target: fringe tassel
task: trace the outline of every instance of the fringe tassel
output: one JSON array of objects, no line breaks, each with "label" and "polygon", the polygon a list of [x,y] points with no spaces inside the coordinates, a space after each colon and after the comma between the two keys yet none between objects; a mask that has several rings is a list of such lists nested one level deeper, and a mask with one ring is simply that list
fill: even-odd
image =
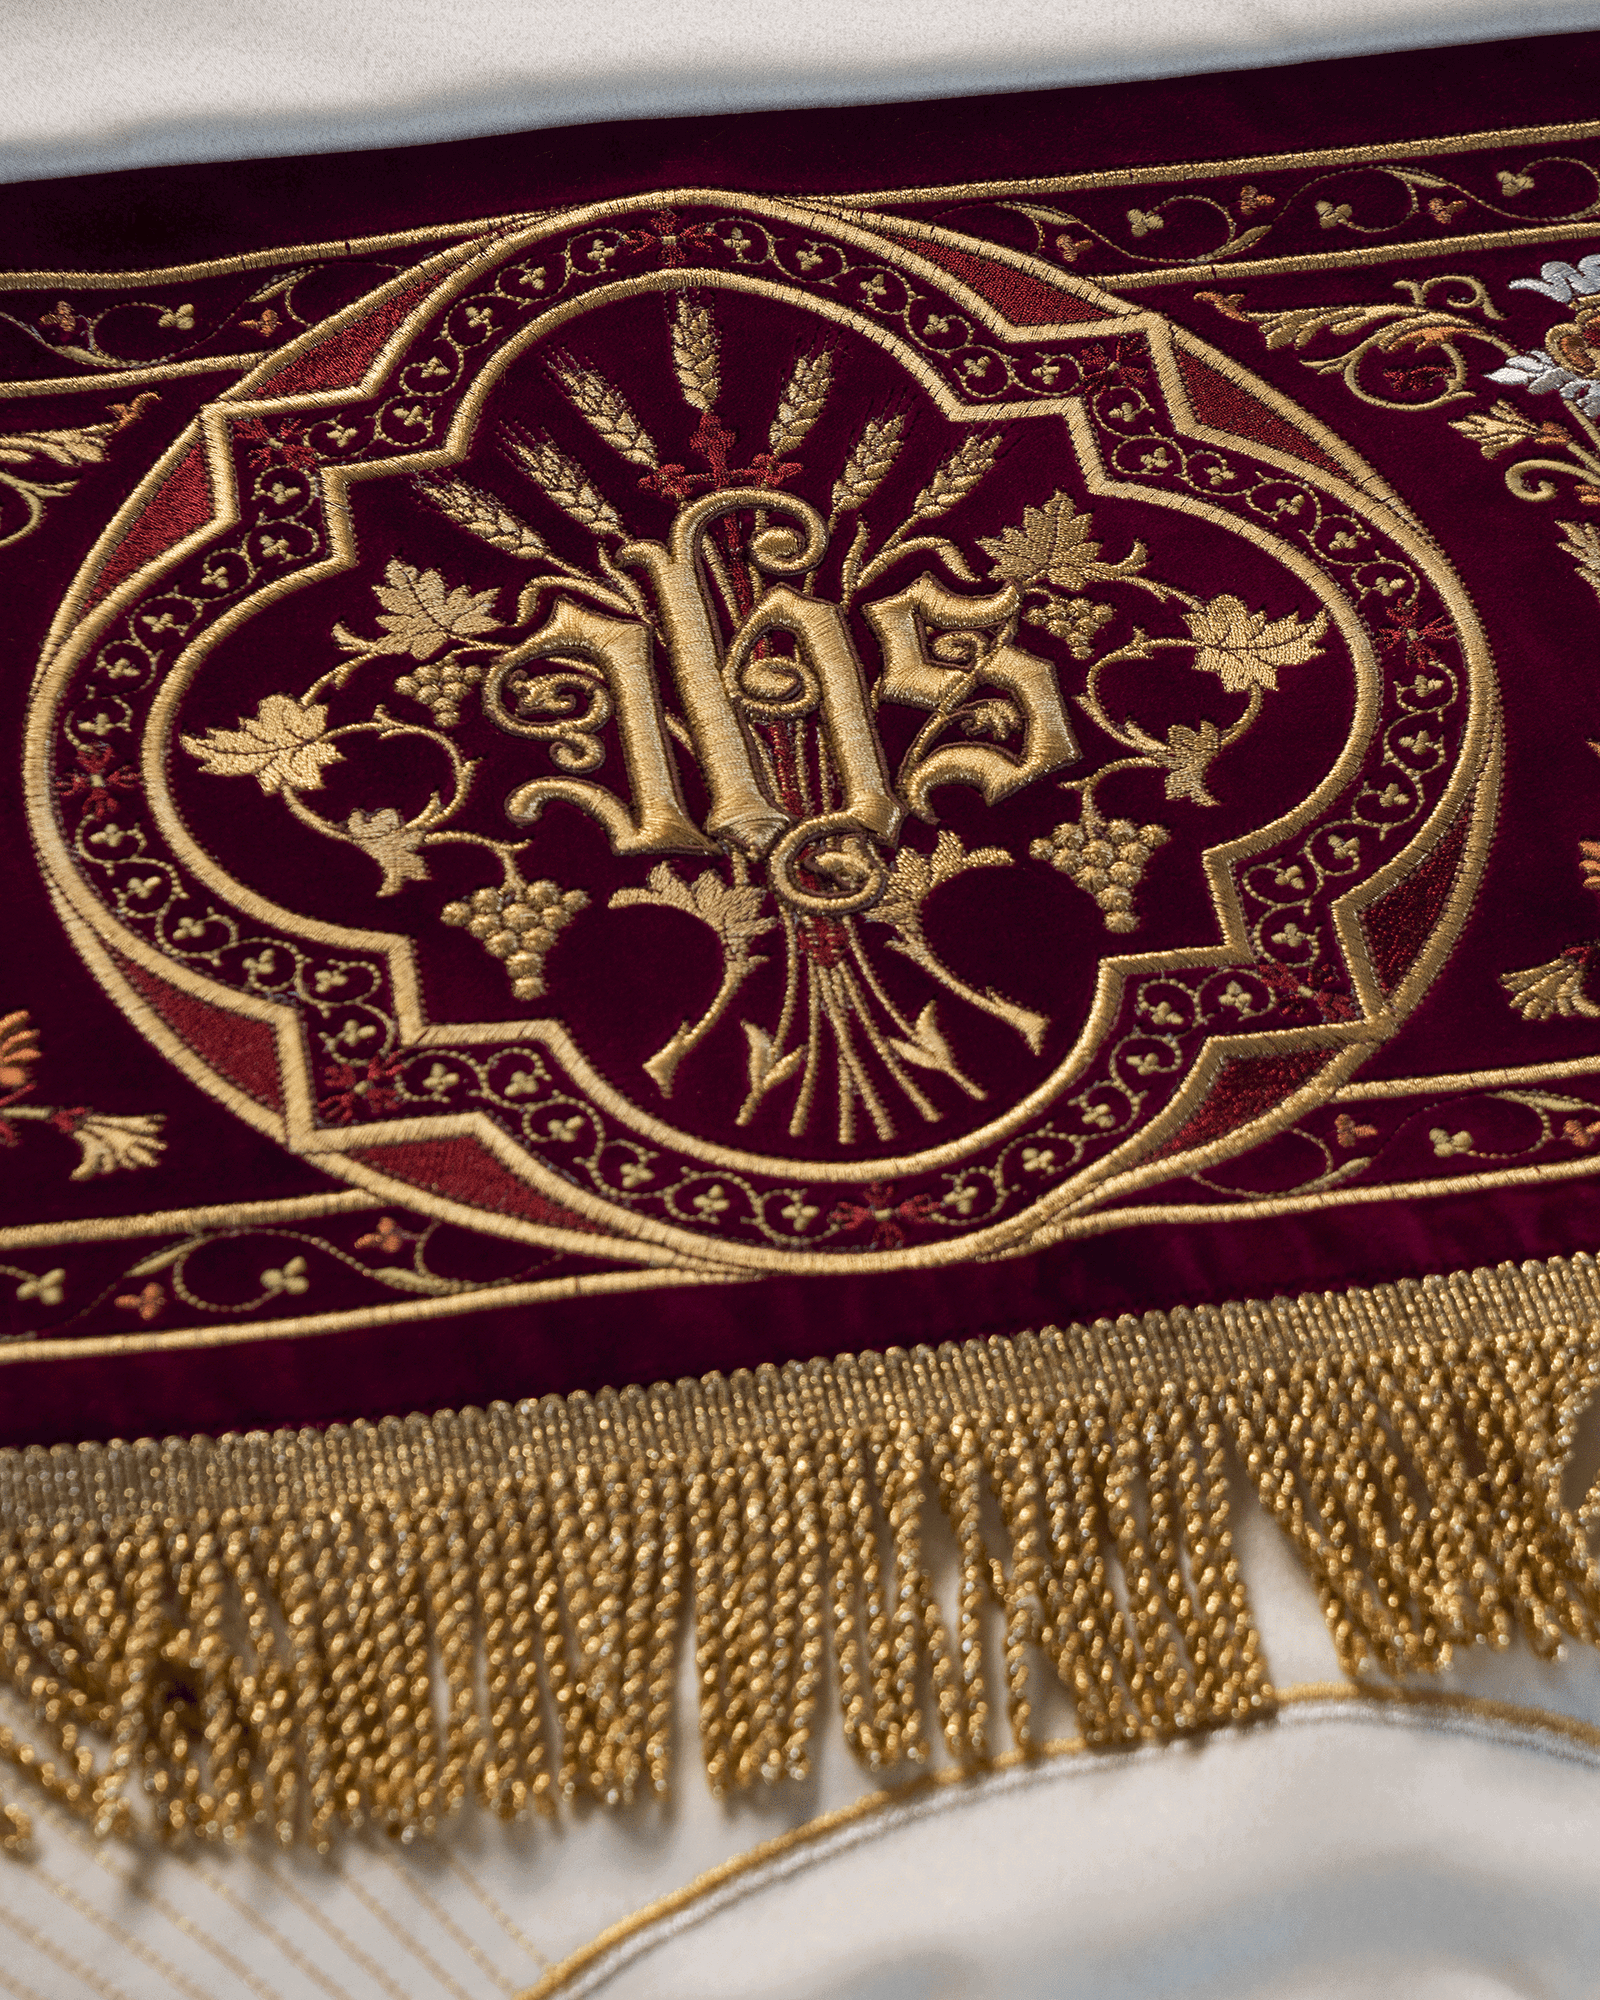
[{"label": "fringe tassel", "polygon": [[[584,1794],[613,1805],[668,1787],[681,1628],[692,1633],[701,1755],[716,1792],[804,1774],[829,1679],[850,1748],[871,1769],[927,1758],[935,1731],[958,1764],[979,1765],[998,1748],[1000,1702],[1012,1745],[1030,1748],[1036,1674],[1060,1678],[1089,1744],[1132,1744],[1271,1714],[1275,1701],[1234,1547],[1227,1488],[1231,1459],[1287,1534],[1316,1588],[1345,1672],[1397,1677],[1444,1666],[1455,1647],[1523,1634],[1540,1653],[1600,1634],[1600,1574],[1561,1484],[1578,1416],[1600,1377],[1600,1269],[1586,1256],[1366,1291],[1212,1309],[639,1389],[315,1431],[0,1453],[0,1662],[39,1742],[0,1726],[0,1759],[103,1834],[129,1833],[148,1813],[165,1833],[237,1837],[255,1823],[324,1850],[339,1829],[375,1823],[405,1838],[429,1833],[471,1797],[507,1819]],[[932,1583],[934,1534],[953,1549],[959,1579],[951,1616]],[[27,1840],[26,1816],[6,1806],[0,1843],[13,1852]],[[996,1676],[984,1658],[990,1604],[1004,1625]]]}]

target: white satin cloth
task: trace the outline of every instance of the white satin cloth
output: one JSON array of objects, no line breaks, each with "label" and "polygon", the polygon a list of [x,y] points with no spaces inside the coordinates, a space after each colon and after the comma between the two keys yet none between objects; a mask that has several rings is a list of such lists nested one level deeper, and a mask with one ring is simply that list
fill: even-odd
[{"label": "white satin cloth", "polygon": [[257,0],[7,0],[0,12],[0,180],[21,180],[156,164],[407,144],[601,120],[921,98],[1124,80],[1581,29],[1600,24],[1600,0],[1192,0],[1011,0],[1003,8],[956,0],[656,0]]}]

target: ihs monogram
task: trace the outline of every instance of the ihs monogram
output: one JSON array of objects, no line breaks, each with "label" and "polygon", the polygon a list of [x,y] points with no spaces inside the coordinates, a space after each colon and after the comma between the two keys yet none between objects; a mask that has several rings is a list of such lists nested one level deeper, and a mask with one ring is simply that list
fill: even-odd
[{"label": "ihs monogram", "polygon": [[[867,511],[908,442],[904,412],[866,419],[823,495],[799,455],[834,394],[840,356],[826,344],[797,355],[761,451],[738,464],[736,435],[718,416],[723,351],[712,309],[691,291],[677,293],[667,328],[675,385],[693,416],[686,461],[667,461],[620,389],[565,351],[549,363],[558,389],[607,449],[616,472],[600,478],[545,437],[513,428],[499,440],[525,480],[593,539],[592,562],[568,562],[505,499],[458,475],[418,481],[420,496],[465,531],[535,567],[507,629],[492,589],[478,591],[393,557],[376,592],[378,635],[333,628],[342,657],[299,694],[271,694],[252,717],[183,741],[210,774],[253,776],[303,823],[372,855],[384,897],[429,878],[428,850],[464,842],[493,854],[499,878],[439,912],[503,964],[518,1002],[543,998],[550,951],[590,898],[524,871],[535,828],[562,804],[599,823],[617,857],[655,858],[642,881],[611,894],[611,909],[653,904],[709,926],[721,950],[721,980],[642,1067],[659,1098],[671,1097],[682,1066],[731,1014],[744,1033],[741,1126],[781,1102],[791,1140],[811,1132],[829,1093],[838,1142],[892,1138],[907,1113],[933,1123],[956,1101],[987,1098],[939,1009],[975,1010],[1003,1023],[1037,1056],[1050,1023],[1046,1015],[959,975],[930,940],[926,904],[942,885],[965,873],[1044,861],[1092,897],[1111,933],[1137,929],[1139,886],[1170,828],[1106,814],[1096,796],[1107,777],[1138,768],[1163,772],[1166,798],[1209,807],[1211,765],[1253,725],[1281,669],[1319,658],[1327,613],[1253,609],[1232,591],[1205,600],[1153,575],[1143,542],[1106,558],[1089,514],[1062,490],[1041,494],[999,535],[972,538],[988,577],[944,525],[993,470],[1008,438],[1004,428],[968,429],[877,544]],[[1081,681],[1070,703],[1115,752],[1087,774],[1056,779],[1076,810],[1025,844],[969,846],[939,818],[941,789],[967,787],[991,807],[1086,761],[1062,681]],[[326,820],[306,800],[357,744],[400,741],[439,759],[446,783],[411,817],[381,803]],[[1106,709],[1105,674],[1174,651],[1242,702],[1229,722],[1202,717],[1150,726]],[[457,747],[469,703],[498,731],[537,747],[553,769],[521,780],[505,795],[503,836],[458,824],[485,761]],[[426,722],[377,702],[346,720],[334,713],[355,674],[398,655],[409,663],[392,688]],[[611,494],[628,482],[677,505],[660,539],[637,536]],[[767,1019],[739,1009],[741,989],[780,952],[783,998]],[[1149,620],[1101,652],[1099,635],[1131,600]],[[909,739],[891,771],[884,723],[895,710],[912,711]],[[917,968],[925,992],[910,1001],[883,954]],[[705,796],[692,814],[681,774],[686,758]],[[614,747],[626,783],[596,780]],[[904,839],[916,822],[939,830],[930,842]]]}]

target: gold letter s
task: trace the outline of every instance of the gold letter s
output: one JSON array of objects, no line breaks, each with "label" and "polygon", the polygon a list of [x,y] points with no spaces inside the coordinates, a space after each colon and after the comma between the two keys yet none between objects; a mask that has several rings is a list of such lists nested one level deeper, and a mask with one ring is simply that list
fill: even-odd
[{"label": "gold letter s", "polygon": [[[976,635],[991,633],[1013,621],[1018,600],[1014,588],[976,599],[949,592],[925,571],[909,588],[862,609],[882,648],[884,669],[877,696],[949,716],[978,684],[998,687],[1015,702],[1025,729],[1020,753],[1015,756],[992,745],[946,743],[917,756],[914,748],[899,773],[899,788],[908,805],[923,819],[936,819],[927,799],[936,785],[960,783],[976,787],[990,806],[999,803],[1041,775],[1076,759],[1080,752],[1065,714],[1053,665],[1003,640],[985,652]],[[967,665],[947,666],[929,656],[924,639],[929,625],[944,631],[975,634],[974,657]],[[923,742],[932,732],[932,724],[918,739]]]}]

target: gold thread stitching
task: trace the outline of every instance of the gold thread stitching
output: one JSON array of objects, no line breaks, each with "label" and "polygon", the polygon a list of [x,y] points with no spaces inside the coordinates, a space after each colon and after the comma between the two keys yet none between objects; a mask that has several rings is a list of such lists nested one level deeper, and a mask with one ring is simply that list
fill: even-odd
[{"label": "gold thread stitching", "polygon": [[[1359,943],[1359,932],[1353,921],[1353,907],[1343,922],[1343,931],[1347,933],[1352,943]],[[714,1254],[721,1254],[723,1246],[719,1243],[714,1251],[710,1250],[703,1240],[696,1240],[694,1254],[702,1256]],[[1171,357],[1166,355],[1163,347],[1161,354],[1161,358],[1164,375],[1170,371],[1172,366]],[[502,1146],[498,1146],[495,1135],[489,1134],[489,1144],[496,1145],[498,1150],[504,1153],[506,1149]],[[1028,261],[1012,255],[1008,260],[1025,266]],[[507,1159],[507,1164],[515,1164],[514,1149]],[[1330,1083],[1337,1080],[1330,1070],[1327,1078]],[[675,1247],[681,1250],[688,1247],[682,1244],[676,1244]],[[1414,978],[1421,975],[1425,968],[1419,967],[1418,973]],[[1183,496],[1177,496],[1179,504],[1183,504]],[[1354,1059],[1356,1051],[1352,1050],[1350,1054],[1350,1059]],[[995,1248],[1002,1247],[998,1239]],[[437,1131],[442,1129],[436,1125],[433,1130]],[[969,1242],[967,1248],[973,1248],[973,1244]],[[1216,357],[1220,363],[1222,357]],[[1366,483],[1371,484],[1370,477]],[[1223,364],[1225,368],[1231,364]],[[1269,452],[1266,456],[1271,457]]]}]

